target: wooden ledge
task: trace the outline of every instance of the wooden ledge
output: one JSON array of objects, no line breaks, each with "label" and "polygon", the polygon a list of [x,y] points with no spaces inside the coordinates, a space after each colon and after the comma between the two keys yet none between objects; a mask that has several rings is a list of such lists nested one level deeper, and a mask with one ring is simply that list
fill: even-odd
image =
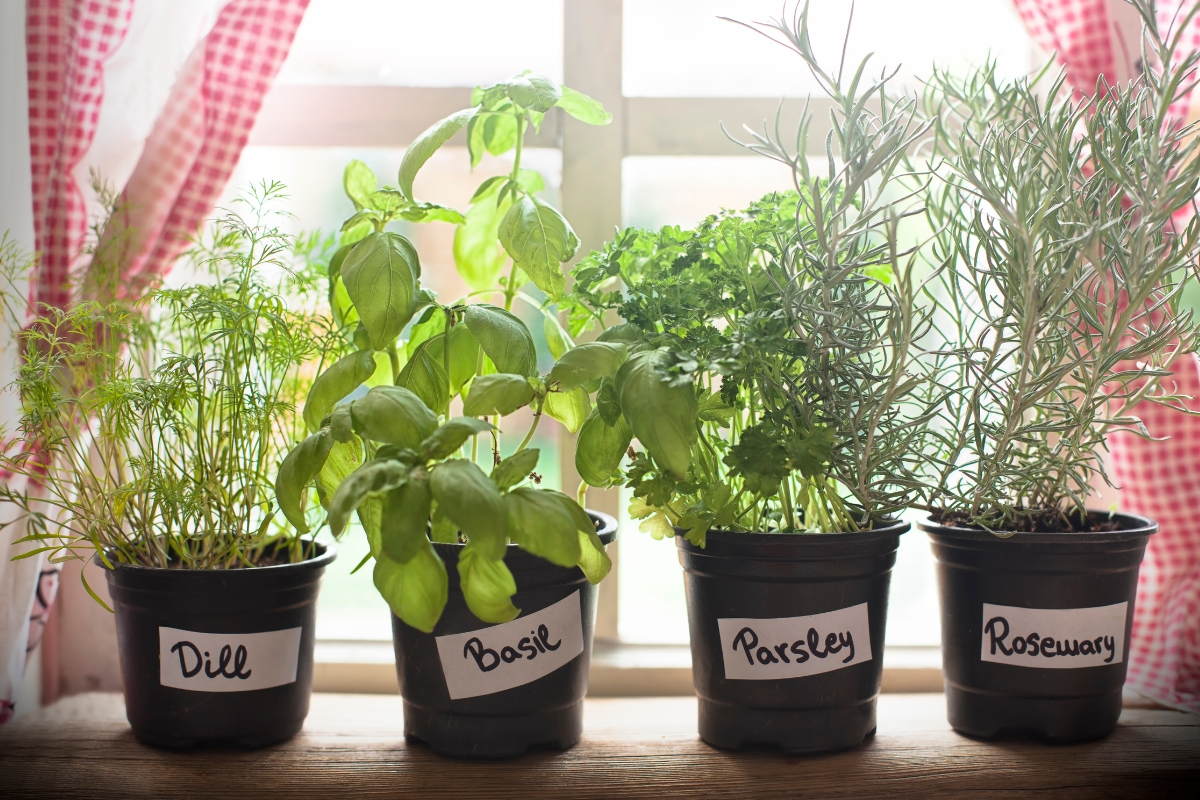
[{"label": "wooden ledge", "polygon": [[1116,732],[1102,742],[1053,747],[1031,742],[980,742],[955,734],[945,722],[942,695],[881,695],[877,736],[856,751],[794,759],[770,752],[732,753],[715,750],[697,739],[695,698],[588,699],[583,740],[566,753],[535,753],[512,761],[478,762],[443,759],[424,747],[405,744],[401,732],[401,704],[398,696],[315,694],[305,729],[291,742],[258,751],[207,750],[178,753],[144,747],[134,740],[126,722],[120,694],[87,694],[68,698],[0,731],[0,786],[4,797],[155,798],[178,796],[193,799],[242,797],[319,798],[335,797],[478,798],[750,797],[760,800],[789,797],[921,798],[946,797],[1185,797],[1200,787],[1200,717],[1166,709],[1126,708]]}]

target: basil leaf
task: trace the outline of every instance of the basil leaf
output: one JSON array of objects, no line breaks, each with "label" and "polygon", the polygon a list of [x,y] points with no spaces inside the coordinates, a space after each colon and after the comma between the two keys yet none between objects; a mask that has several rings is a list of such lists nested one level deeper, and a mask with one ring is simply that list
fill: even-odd
[{"label": "basil leaf", "polygon": [[552,391],[547,393],[543,407],[543,412],[561,423],[572,433],[577,433],[587,418],[590,411],[590,403],[587,393],[581,388],[577,388],[567,391]]},{"label": "basil leaf", "polygon": [[596,410],[607,425],[612,426],[616,424],[618,419],[622,417],[619,403],[619,399],[616,393],[614,381],[606,378],[601,381],[596,394]]},{"label": "basil leaf", "polygon": [[289,452],[278,469],[275,484],[276,501],[284,515],[301,534],[309,532],[304,512],[305,498],[308,486],[323,467],[333,445],[333,441],[327,430],[321,430],[307,438]]},{"label": "basil leaf", "polygon": [[555,302],[560,298],[565,287],[565,277],[560,265],[573,256],[579,245],[577,237],[567,222],[557,210],[535,198],[523,195],[508,211],[500,223],[498,234],[500,242],[513,261]]},{"label": "basil leaf", "polygon": [[505,416],[529,404],[534,397],[535,391],[528,379],[520,375],[499,373],[476,377],[472,383],[469,393],[464,400],[463,413],[472,417],[496,415]]},{"label": "basil leaf", "polygon": [[406,563],[398,563],[382,553],[377,557],[372,577],[374,584],[394,614],[411,627],[426,633],[432,633],[446,604],[448,596],[448,576],[444,563],[430,542],[426,541]]},{"label": "basil leaf", "polygon": [[408,469],[404,464],[391,460],[377,460],[366,463],[345,479],[339,487],[332,500],[329,512],[329,522],[332,534],[340,537],[349,519],[350,513],[359,507],[370,494],[389,491],[401,485],[407,479]]},{"label": "basil leaf", "polygon": [[615,425],[608,425],[599,413],[595,411],[586,421],[579,432],[575,453],[575,465],[582,479],[591,486],[604,487],[611,485],[630,444],[633,435],[623,416],[619,416]]},{"label": "basil leaf", "polygon": [[445,331],[446,321],[446,315],[439,307],[434,306],[427,309],[413,326],[410,331],[406,348],[407,355],[410,359],[420,346],[433,337]]},{"label": "basil leaf", "polygon": [[416,251],[407,239],[395,233],[375,233],[360,242],[346,258],[342,265],[341,274],[347,293],[370,337],[371,344],[377,351],[389,348],[415,313],[420,266]]},{"label": "basil leaf", "polygon": [[494,429],[492,425],[485,421],[468,416],[454,418],[443,424],[418,446],[423,460],[439,460],[454,454],[471,436]]},{"label": "basil leaf", "polygon": [[518,136],[518,127],[516,118],[512,113],[500,112],[486,113],[482,123],[482,142],[487,152],[494,156],[502,155],[515,147]]},{"label": "basil leaf", "polygon": [[442,221],[457,225],[463,224],[465,219],[461,212],[451,208],[432,203],[425,202],[411,205],[403,210],[400,215],[404,220],[425,222]]},{"label": "basil leaf", "polygon": [[511,206],[511,200],[506,200],[498,204],[489,200],[474,203],[465,215],[465,224],[456,229],[453,244],[453,253],[456,267],[460,275],[473,291],[483,291],[495,286],[502,272],[508,257],[498,240],[499,224]]},{"label": "basil leaf", "polygon": [[507,525],[503,498],[499,491],[476,464],[464,459],[453,459],[433,466],[430,470],[430,487],[441,512],[458,526],[477,549],[481,549],[491,558],[502,559],[507,543]]},{"label": "basil leaf", "polygon": [[427,532],[430,517],[431,497],[427,476],[417,469],[411,473],[408,480],[400,486],[388,492],[384,498],[381,523],[381,541],[383,554],[396,562],[404,563],[412,559],[423,545],[428,543]]},{"label": "basil leaf", "polygon": [[684,480],[691,463],[691,447],[697,436],[698,403],[692,386],[672,386],[657,367],[666,353],[660,350],[638,353],[630,357],[617,373],[615,386],[623,414],[633,432],[659,466],[678,480]]},{"label": "basil leaf", "polygon": [[370,556],[377,558],[381,555],[382,551],[381,533],[382,501],[378,495],[369,495],[360,502],[357,509],[358,518],[368,541]]},{"label": "basil leaf", "polygon": [[395,212],[409,204],[402,194],[394,189],[386,188],[373,192],[369,198],[370,207],[381,214],[385,220]]},{"label": "basil leaf", "polygon": [[423,403],[437,414],[445,414],[449,404],[449,396],[448,377],[441,362],[431,356],[429,350],[430,340],[421,345],[411,359],[405,365],[397,379],[396,384],[405,388],[417,395]]},{"label": "basil leaf", "polygon": [[378,386],[369,390],[365,396],[351,404],[351,412],[356,432],[372,442],[396,445],[403,448],[418,449],[422,441],[437,429],[437,417],[417,394],[401,386]]},{"label": "basil leaf", "polygon": [[490,478],[497,488],[503,492],[526,479],[536,467],[539,460],[540,452],[538,448],[527,448],[516,453],[497,464],[492,470]]},{"label": "basil leaf", "polygon": [[581,555],[577,565],[591,584],[598,584],[610,572],[612,565],[611,559],[607,554],[604,546],[594,528],[590,523],[587,530],[579,529],[578,534],[581,551]]},{"label": "basil leaf", "polygon": [[631,323],[623,323],[608,328],[597,336],[596,342],[622,342],[629,344],[639,341],[643,338],[643,332],[638,326]]},{"label": "basil leaf", "polygon": [[413,200],[412,186],[417,172],[432,155],[436,151],[459,131],[476,112],[474,108],[455,112],[455,113],[435,123],[422,133],[406,150],[399,170],[398,184],[406,199]]},{"label": "basil leaf", "polygon": [[626,347],[623,343],[591,342],[579,345],[563,354],[558,360],[547,376],[547,383],[558,383],[562,389],[572,389],[597,379],[614,375],[626,359]]},{"label": "basil leaf", "polygon": [[522,321],[507,311],[490,305],[479,304],[467,306],[465,318],[466,324],[478,341],[484,352],[492,361],[499,372],[528,376],[533,374],[536,367],[536,353],[533,338]]},{"label": "basil leaf", "polygon": [[459,527],[454,522],[444,515],[439,506],[435,502],[432,514],[432,523],[430,531],[430,537],[434,542],[447,543],[458,543]]},{"label": "basil leaf", "polygon": [[360,385],[371,377],[376,369],[373,355],[368,349],[344,356],[318,375],[311,386],[304,407],[303,418],[310,431],[316,431],[324,419],[338,402],[350,394]]},{"label": "basil leaf", "polygon": [[582,93],[565,86],[561,86],[561,96],[556,105],[571,116],[580,121],[592,125],[606,125],[612,122],[612,115],[604,109],[601,103]]},{"label": "basil leaf", "polygon": [[323,506],[328,509],[332,498],[346,477],[352,473],[361,465],[363,458],[362,442],[355,435],[351,441],[334,443],[321,469],[315,478],[319,497]]},{"label": "basil leaf", "polygon": [[[369,200],[370,195],[378,189],[378,181],[372,170],[363,162],[356,159],[347,164],[343,176],[343,184],[346,195],[354,203],[356,210],[362,210],[370,205]],[[344,231],[347,226],[343,226]]]},{"label": "basil leaf", "polygon": [[580,560],[581,552],[575,516],[569,506],[576,503],[564,494],[552,490],[525,487],[512,490],[503,497],[508,513],[508,532],[513,542],[529,552],[559,566],[568,567],[574,566]]},{"label": "basil leaf", "polygon": [[556,105],[562,96],[562,90],[558,83],[547,76],[535,73],[528,73],[511,79],[506,84],[506,93],[515,103],[523,108],[543,113],[548,111]]},{"label": "basil leaf", "polygon": [[559,322],[556,314],[547,313],[543,315],[543,332],[549,350],[553,358],[557,360],[562,358],[574,345],[570,337]]},{"label": "basil leaf", "polygon": [[[457,395],[465,384],[475,377],[480,351],[480,344],[466,325],[459,324],[451,327],[449,336],[450,344],[450,395]],[[445,366],[443,347],[446,339],[442,336],[430,340],[428,348],[429,357]]]},{"label": "basil leaf", "polygon": [[461,586],[468,608],[482,621],[496,624],[510,621],[519,616],[520,612],[510,601],[516,590],[515,580],[501,556],[493,559],[472,541],[460,551],[457,565]]}]

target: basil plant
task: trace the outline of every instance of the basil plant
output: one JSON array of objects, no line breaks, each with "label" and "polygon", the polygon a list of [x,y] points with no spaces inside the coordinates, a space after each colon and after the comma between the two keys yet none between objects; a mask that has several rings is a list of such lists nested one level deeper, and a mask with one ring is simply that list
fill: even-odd
[{"label": "basil plant", "polygon": [[[307,502],[314,487],[334,536],[341,536],[355,513],[368,536],[376,586],[399,618],[419,630],[432,631],[447,601],[448,577],[433,542],[462,543],[457,566],[467,605],[484,622],[504,623],[521,613],[511,602],[517,586],[503,559],[510,542],[561,567],[579,566],[592,583],[602,579],[611,566],[589,516],[576,501],[559,492],[537,487],[538,450],[528,446],[543,416],[555,418],[574,434],[591,412],[591,392],[620,368],[627,354],[622,342],[575,345],[559,324],[553,306],[566,284],[561,265],[573,256],[579,243],[564,217],[535,195],[545,186],[541,176],[519,165],[524,136],[556,105],[583,122],[602,125],[611,119],[598,103],[543,76],[526,73],[499,85],[474,91],[473,106],[433,125],[405,152],[396,187],[382,186],[367,165],[354,160],[344,171],[344,190],[356,209],[342,227],[340,245],[328,264],[330,307],[345,341],[344,354],[317,374],[302,413],[309,435],[286,456],[275,487],[282,512],[299,531],[309,531],[312,514]],[[465,126],[472,167],[487,153],[516,152],[510,174],[483,180],[466,213],[413,198],[413,179],[430,156]],[[420,257],[408,238],[384,228],[395,222],[443,221],[458,225],[453,252],[459,270],[473,291],[468,298],[446,305],[420,286]],[[541,312],[554,367],[540,376],[533,335],[512,309],[517,298]],[[527,407],[533,423],[514,452],[500,452],[499,420]],[[522,290],[529,279],[543,292],[545,301]],[[481,437],[491,446],[490,458],[480,454]],[[468,301],[491,295],[503,305]],[[456,402],[461,402],[461,416],[450,416]]]}]

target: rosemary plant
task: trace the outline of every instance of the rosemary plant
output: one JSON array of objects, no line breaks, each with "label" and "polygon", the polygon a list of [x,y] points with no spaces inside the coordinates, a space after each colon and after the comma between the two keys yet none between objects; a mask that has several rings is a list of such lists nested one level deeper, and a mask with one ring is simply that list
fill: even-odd
[{"label": "rosemary plant", "polygon": [[953,264],[934,293],[943,339],[942,380],[949,392],[940,413],[932,502],[937,520],[1001,531],[1069,530],[1104,524],[1085,515],[1091,484],[1108,479],[1101,459],[1107,436],[1118,430],[1149,437],[1135,409],[1143,401],[1186,410],[1170,379],[1172,361],[1197,349],[1194,315],[1180,304],[1186,282],[1197,270],[1200,221],[1195,214],[1200,175],[1195,125],[1184,127],[1171,117],[1171,107],[1194,83],[1200,53],[1178,50],[1187,21],[1200,12],[1196,5],[1165,34],[1158,34],[1152,0],[1132,0],[1144,22],[1142,76],[1114,87],[1101,81],[1092,97],[1077,97],[1048,67],[1032,79],[1001,81],[990,64],[962,78],[938,71],[927,85],[922,112],[935,126],[929,152],[939,177],[927,193],[927,214],[937,232],[931,258]]},{"label": "rosemary plant", "polygon": [[[807,106],[790,145],[778,122],[743,145],[790,168],[794,190],[768,196],[741,213],[722,212],[694,230],[628,231],[577,267],[573,329],[602,322],[607,312],[616,310],[626,322],[601,336],[627,340],[633,353],[623,372],[640,359],[666,386],[649,400],[623,386],[620,372],[610,389],[601,386],[596,411],[581,431],[576,463],[586,480],[604,485],[624,480],[634,493],[631,513],[656,537],[684,528],[690,541],[702,545],[707,529],[832,532],[858,531],[920,500],[923,485],[918,474],[936,388],[914,343],[927,334],[930,325],[917,258],[899,244],[898,222],[906,215],[919,214],[913,191],[896,192],[908,149],[925,134],[914,100],[889,96],[885,89],[894,72],[869,80],[865,60],[852,71],[825,72],[811,50],[807,5],[789,19],[748,26],[797,53],[829,99],[831,127],[824,170],[810,168],[808,142],[812,115]],[[633,435],[645,447],[620,471],[621,455]]]},{"label": "rosemary plant", "polygon": [[[25,555],[45,552],[55,562],[97,556],[105,562],[194,569],[236,568],[306,558],[307,544],[276,522],[271,478],[295,428],[295,402],[308,384],[301,367],[321,354],[329,339],[318,316],[289,310],[283,294],[311,288],[300,275],[289,271],[290,238],[279,231],[272,207],[283,197],[281,184],[256,186],[237,210],[227,212],[187,256],[204,279],[178,288],[156,288],[142,300],[80,301],[63,310],[46,306],[33,309],[33,320],[22,333],[15,389],[23,406],[18,438],[7,440],[0,466],[25,480],[0,487],[0,498],[21,509],[13,524],[29,524],[23,541],[40,545]],[[116,286],[117,242],[94,247],[84,284]],[[25,305],[17,291],[24,263],[5,259],[8,288],[2,295],[12,325],[21,323]]]}]

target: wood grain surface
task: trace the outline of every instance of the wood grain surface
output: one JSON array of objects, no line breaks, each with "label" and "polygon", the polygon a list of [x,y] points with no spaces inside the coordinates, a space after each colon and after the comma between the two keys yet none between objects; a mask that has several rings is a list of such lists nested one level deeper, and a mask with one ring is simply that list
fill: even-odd
[{"label": "wood grain surface", "polygon": [[88,694],[71,697],[0,730],[0,797],[9,798],[286,798],[480,798],[756,798],[938,798],[942,797],[1187,798],[1200,796],[1200,717],[1162,709],[1126,708],[1117,731],[1101,742],[1056,747],[1025,741],[979,742],[954,733],[945,722],[942,695],[884,695],[880,697],[877,735],[858,750],[797,759],[770,752],[732,753],[715,750],[697,739],[694,698],[588,699],[583,741],[566,753],[535,753],[516,760],[485,762],[449,760],[403,740],[399,696],[317,694],[304,730],[290,742],[257,751],[203,750],[179,753],[148,748],[134,741],[125,719],[120,694]]}]

